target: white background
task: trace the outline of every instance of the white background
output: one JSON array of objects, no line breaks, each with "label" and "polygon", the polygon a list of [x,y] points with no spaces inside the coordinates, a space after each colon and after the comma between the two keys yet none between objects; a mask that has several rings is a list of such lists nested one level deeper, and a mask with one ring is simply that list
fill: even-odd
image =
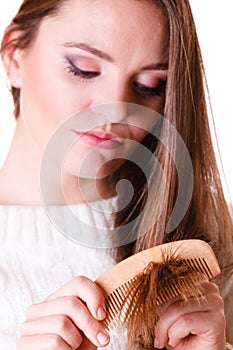
[{"label": "white background", "polygon": [[[233,94],[233,39],[232,0],[202,0],[190,0],[196,23],[204,61],[208,82],[216,129],[221,156],[226,179],[231,197],[233,197],[233,168],[232,164],[233,142],[233,110],[232,106]],[[7,89],[7,81],[0,63],[0,168],[4,160],[13,134],[14,126],[13,107],[10,95]],[[2,37],[3,31],[12,18],[21,2],[21,0],[9,0],[8,2],[0,1],[0,36]],[[228,195],[225,183],[224,188],[228,197]]]}]

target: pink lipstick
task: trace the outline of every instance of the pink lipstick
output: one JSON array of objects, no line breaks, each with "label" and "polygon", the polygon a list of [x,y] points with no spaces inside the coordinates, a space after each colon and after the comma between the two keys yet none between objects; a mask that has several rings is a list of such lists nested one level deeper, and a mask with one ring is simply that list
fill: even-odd
[{"label": "pink lipstick", "polygon": [[78,135],[80,140],[85,143],[91,146],[95,147],[99,147],[105,149],[114,149],[119,147],[123,142],[123,138],[111,133],[107,133],[102,131],[97,131],[79,132],[72,130],[76,135]]}]

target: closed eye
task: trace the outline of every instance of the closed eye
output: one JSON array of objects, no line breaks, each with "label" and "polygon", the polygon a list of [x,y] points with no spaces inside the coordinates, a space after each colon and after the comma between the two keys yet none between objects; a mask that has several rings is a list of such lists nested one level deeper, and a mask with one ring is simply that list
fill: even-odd
[{"label": "closed eye", "polygon": [[166,83],[166,81],[165,80],[161,80],[161,81],[158,85],[154,87],[150,87],[142,84],[138,82],[133,82],[133,87],[137,93],[143,97],[149,97],[158,96],[163,97],[165,93]]},{"label": "closed eye", "polygon": [[70,74],[72,74],[79,79],[85,81],[91,80],[95,78],[100,75],[100,72],[96,71],[83,70],[76,66],[71,60],[67,59],[67,64],[65,68],[67,69]]}]

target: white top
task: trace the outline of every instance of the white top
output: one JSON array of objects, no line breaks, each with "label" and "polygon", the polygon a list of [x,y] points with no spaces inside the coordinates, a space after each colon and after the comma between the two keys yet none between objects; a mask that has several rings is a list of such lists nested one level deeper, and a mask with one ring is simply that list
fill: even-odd
[{"label": "white top", "polygon": [[[114,211],[117,207],[117,197],[107,200],[94,202],[94,207],[87,204],[72,205],[72,207],[52,207],[52,213],[57,212],[59,221],[57,228],[51,222],[43,207],[4,206],[0,206],[0,243],[1,247],[0,262],[0,349],[9,350],[15,349],[19,326],[25,320],[26,310],[31,304],[43,301],[49,294],[55,291],[68,281],[78,275],[84,275],[94,280],[108,269],[115,265],[115,258],[116,248],[111,248],[108,240],[107,244],[108,248],[95,248],[84,246],[68,238],[57,229],[64,223],[67,213],[67,209],[78,215],[81,220],[95,227],[97,241],[102,246],[105,239],[109,240],[105,229],[103,233],[102,227],[108,227],[110,231],[114,220]],[[125,349],[126,333],[125,328],[119,328],[111,332],[111,342],[106,349],[111,350]],[[79,231],[78,221],[76,231]],[[84,224],[84,229],[89,229]],[[81,222],[79,227],[83,226]]]},{"label": "white top", "polygon": [[[49,294],[55,291],[75,276],[84,275],[94,280],[108,269],[115,265],[115,258],[116,248],[114,248],[116,238],[113,232],[114,213],[117,209],[117,197],[107,200],[94,202],[90,204],[80,204],[69,207],[49,207],[50,219],[43,207],[0,206],[0,338],[0,349],[9,350],[15,350],[18,336],[18,328],[25,319],[27,309],[31,304],[43,301]],[[111,350],[121,350],[126,349],[126,328],[120,327],[111,332],[111,343],[104,349]],[[85,223],[94,227],[95,237],[94,241],[92,235],[85,237],[85,232],[90,231]],[[76,230],[71,229],[72,214],[80,219],[72,222],[76,225]],[[84,246],[87,241],[95,248]],[[109,248],[96,248],[98,246],[106,246]],[[233,349],[229,343],[226,349]],[[69,239],[64,235],[68,233]],[[72,232],[77,230],[77,235]],[[49,220],[53,217],[53,223]]]}]

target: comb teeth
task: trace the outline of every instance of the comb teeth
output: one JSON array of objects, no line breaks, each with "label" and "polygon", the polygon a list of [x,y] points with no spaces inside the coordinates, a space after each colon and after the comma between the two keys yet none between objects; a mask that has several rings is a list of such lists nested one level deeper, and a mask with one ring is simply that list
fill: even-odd
[{"label": "comb teeth", "polygon": [[[204,281],[213,277],[214,275],[206,262],[205,258],[192,258],[188,259],[183,259],[177,260],[183,263],[188,269],[190,273],[194,272],[198,272],[198,274],[192,274],[192,278],[188,277],[178,280],[176,284],[165,283],[162,290],[158,290],[157,301],[157,305],[160,305],[180,295],[184,295],[188,294],[192,295],[192,290],[199,284]],[[119,324],[124,324],[129,318],[131,313],[139,310],[135,310],[135,306],[134,295],[132,290],[133,284],[137,277],[135,277],[123,283],[105,298],[106,304],[107,316],[103,322],[104,326],[108,329],[112,329]]]},{"label": "comb teeth", "polygon": [[177,296],[182,295],[185,297],[186,294],[192,294],[192,290],[196,287],[195,286],[206,280],[206,276],[204,274],[200,274],[196,276],[192,274],[192,278],[189,277],[185,279],[180,281],[175,285],[167,285],[163,290],[158,293],[157,300],[157,305],[161,305],[161,304],[166,302]]},{"label": "comb teeth", "polygon": [[[126,312],[131,304],[132,300],[132,294],[131,287],[133,279],[128,281],[127,281],[116,289],[109,295],[105,299],[107,315],[104,321],[105,326],[110,329],[116,327],[119,323],[123,324],[127,321],[126,316]],[[124,304],[124,308],[122,310],[122,308],[123,303]],[[126,300],[126,296],[127,294],[127,298]]]}]

